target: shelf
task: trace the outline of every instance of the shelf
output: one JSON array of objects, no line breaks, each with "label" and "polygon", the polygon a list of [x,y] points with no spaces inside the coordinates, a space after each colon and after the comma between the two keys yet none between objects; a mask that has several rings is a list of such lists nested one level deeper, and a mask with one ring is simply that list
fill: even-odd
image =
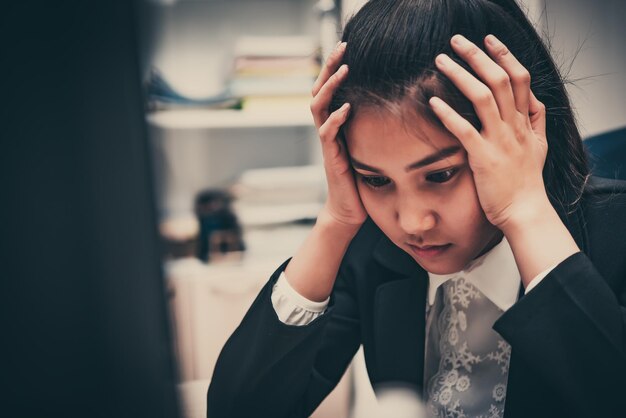
[{"label": "shelf", "polygon": [[300,111],[291,109],[271,112],[258,112],[234,110],[201,110],[197,109],[171,110],[152,112],[147,115],[148,124],[165,129],[205,129],[238,128],[277,127],[301,127],[313,126],[313,120],[308,108],[304,108]]}]

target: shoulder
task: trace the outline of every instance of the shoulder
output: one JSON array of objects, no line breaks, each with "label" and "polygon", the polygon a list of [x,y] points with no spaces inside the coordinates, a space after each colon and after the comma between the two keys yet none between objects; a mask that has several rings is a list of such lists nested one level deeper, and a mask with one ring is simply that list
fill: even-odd
[{"label": "shoulder", "polygon": [[595,195],[622,195],[622,197],[626,196],[626,181],[622,180],[604,178],[600,177],[590,176],[584,191],[585,194],[590,196]]},{"label": "shoulder", "polygon": [[587,214],[592,216],[596,215],[605,217],[605,221],[616,219],[626,219],[626,181],[591,176],[583,192],[582,201],[583,208]]},{"label": "shoulder", "polygon": [[586,244],[584,250],[609,283],[620,283],[626,278],[626,259],[624,255],[626,251],[626,181],[608,179],[592,177],[589,181],[582,198],[583,225]]}]

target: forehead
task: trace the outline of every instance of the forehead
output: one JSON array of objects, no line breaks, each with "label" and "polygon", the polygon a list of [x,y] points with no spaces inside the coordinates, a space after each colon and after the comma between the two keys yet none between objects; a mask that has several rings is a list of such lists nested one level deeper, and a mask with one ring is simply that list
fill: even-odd
[{"label": "forehead", "polygon": [[373,162],[390,158],[396,161],[410,160],[431,154],[444,148],[461,144],[458,140],[445,129],[436,125],[413,112],[402,112],[401,116],[385,109],[373,108],[363,108],[354,114],[345,131],[346,142],[351,156],[361,161]]}]

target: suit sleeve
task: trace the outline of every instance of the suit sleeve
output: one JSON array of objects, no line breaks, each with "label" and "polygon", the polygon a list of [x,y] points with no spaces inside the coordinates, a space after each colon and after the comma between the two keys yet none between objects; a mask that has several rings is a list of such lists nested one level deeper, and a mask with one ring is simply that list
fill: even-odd
[{"label": "suit sleeve", "polygon": [[225,344],[218,358],[207,396],[207,416],[211,418],[264,416],[279,417],[308,417],[335,386],[343,375],[360,344],[360,328],[357,307],[350,276],[342,264],[326,312],[304,326],[289,325],[280,321],[272,304],[271,297],[273,287],[289,260],[277,269],[255,300],[239,326]]},{"label": "suit sleeve", "polygon": [[626,302],[626,292],[623,286],[618,292],[610,287],[585,254],[576,253],[559,264],[530,292],[523,297],[495,323],[494,329],[502,335],[512,347],[514,355],[521,356],[529,367],[533,368],[534,374],[571,405],[571,409],[583,416],[620,416],[623,412],[624,380],[626,376],[625,334]]}]

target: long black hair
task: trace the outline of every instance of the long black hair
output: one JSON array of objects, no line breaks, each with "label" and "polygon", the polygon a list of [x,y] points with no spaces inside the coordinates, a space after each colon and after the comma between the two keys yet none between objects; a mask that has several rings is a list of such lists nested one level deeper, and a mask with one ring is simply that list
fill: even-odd
[{"label": "long black hair", "polygon": [[334,95],[330,111],[335,110],[345,102],[350,102],[353,116],[362,107],[382,107],[392,111],[408,103],[420,116],[437,125],[442,126],[428,105],[429,98],[436,94],[468,119],[475,127],[480,128],[480,123],[471,104],[462,94],[434,65],[435,56],[444,52],[475,75],[467,64],[452,51],[449,41],[454,34],[460,33],[483,49],[483,39],[488,34],[493,34],[503,42],[531,75],[531,88],[536,97],[546,106],[546,131],[548,142],[548,153],[543,172],[547,193],[551,202],[560,214],[574,211],[579,201],[589,173],[581,139],[561,75],[542,40],[515,0],[370,0],[346,24],[342,38],[348,44],[342,61],[349,66],[348,77]]}]

